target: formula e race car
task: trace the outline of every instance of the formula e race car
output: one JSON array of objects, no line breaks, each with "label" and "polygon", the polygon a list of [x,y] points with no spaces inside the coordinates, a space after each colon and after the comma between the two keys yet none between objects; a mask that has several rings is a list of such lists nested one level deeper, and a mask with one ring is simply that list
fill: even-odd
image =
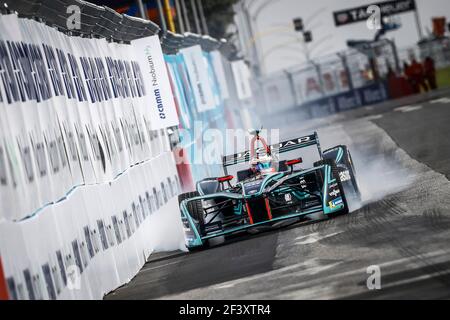
[{"label": "formula e race car", "polygon": [[[288,220],[298,219],[314,213],[325,219],[349,213],[348,202],[350,198],[360,198],[360,193],[350,152],[346,146],[337,146],[322,152],[317,133],[287,141],[271,146],[260,136],[260,132],[256,131],[251,142],[251,150],[223,157],[224,177],[210,178],[200,181],[196,185],[196,191],[179,195],[179,203],[187,248],[191,251],[195,249],[206,248],[214,238],[221,238],[223,242],[228,236],[241,232],[261,229],[261,227],[275,227]],[[315,145],[319,154],[311,169],[300,168],[303,158],[297,156],[290,160],[279,160],[280,155]],[[250,168],[237,172],[236,183],[234,176],[228,174],[229,167],[250,162]]]}]

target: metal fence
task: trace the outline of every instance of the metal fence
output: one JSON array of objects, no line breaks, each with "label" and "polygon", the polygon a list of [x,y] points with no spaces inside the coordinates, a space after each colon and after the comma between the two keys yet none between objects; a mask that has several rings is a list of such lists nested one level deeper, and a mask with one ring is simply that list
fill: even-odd
[{"label": "metal fence", "polygon": [[[159,26],[150,21],[118,13],[115,11],[105,6],[98,6],[83,0],[0,0],[0,10],[4,13],[8,13],[17,12],[20,17],[36,19],[63,32],[68,32],[74,35],[98,37],[120,42],[127,42],[136,39],[157,34],[160,30]],[[76,21],[72,24],[68,19],[74,13],[78,15],[79,21]]]},{"label": "metal fence", "polygon": [[399,50],[399,55],[400,59],[409,63],[413,57],[423,60],[428,56],[432,57],[435,61],[437,69],[442,69],[450,67],[450,38],[441,38],[430,42],[419,44],[419,45]]},{"label": "metal fence", "polygon": [[389,72],[393,72],[399,76],[404,75],[403,62],[410,63],[414,58],[422,62],[428,55],[435,60],[436,68],[440,70],[450,67],[450,40],[445,38],[429,42],[425,42],[419,45],[398,50],[393,42],[388,40],[383,40],[368,47],[363,47],[316,59],[307,64],[266,76],[255,83],[255,90],[261,98],[259,102],[261,114],[268,115],[294,109],[305,116],[312,118],[384,101],[391,98],[387,85],[387,77]]}]

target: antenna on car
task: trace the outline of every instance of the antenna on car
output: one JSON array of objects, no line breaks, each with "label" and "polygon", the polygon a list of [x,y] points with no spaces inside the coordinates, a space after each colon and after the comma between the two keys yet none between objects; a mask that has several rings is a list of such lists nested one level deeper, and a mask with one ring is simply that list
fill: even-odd
[{"label": "antenna on car", "polygon": [[262,125],[260,129],[252,129],[248,130],[249,134],[254,136],[258,139],[256,140],[260,140],[260,134],[263,129],[263,127]]},{"label": "antenna on car", "polygon": [[[249,134],[253,135],[252,141],[251,143],[254,148],[254,144],[258,142],[262,143],[264,147],[266,155],[270,156],[272,155],[272,151],[270,147],[269,145],[268,147],[266,140],[262,137],[260,137],[260,134],[263,129],[262,125],[260,129],[248,130]],[[260,150],[260,148],[254,150],[256,159],[259,159],[259,154],[258,150]],[[253,158],[253,151],[251,155]]]}]

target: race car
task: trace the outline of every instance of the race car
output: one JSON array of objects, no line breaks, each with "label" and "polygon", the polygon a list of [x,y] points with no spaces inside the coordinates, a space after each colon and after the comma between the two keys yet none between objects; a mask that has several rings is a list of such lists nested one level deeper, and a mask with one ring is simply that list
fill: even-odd
[{"label": "race car", "polygon": [[[322,152],[317,133],[293,139],[269,146],[264,138],[260,136],[260,131],[255,131],[249,150],[222,158],[223,164],[224,176],[205,179],[196,183],[196,191],[186,193],[179,195],[179,203],[185,236],[186,247],[190,251],[207,248],[213,238],[221,238],[224,242],[228,236],[247,231],[251,231],[263,227],[274,227],[285,221],[318,213],[327,219],[349,213],[348,198],[360,198],[360,192],[351,155],[346,146],[337,146]],[[279,161],[281,155],[293,152],[316,145],[318,157],[311,168],[300,168],[303,161],[302,157]],[[236,179],[227,173],[230,167],[246,163],[250,164],[249,169],[238,171]]]}]

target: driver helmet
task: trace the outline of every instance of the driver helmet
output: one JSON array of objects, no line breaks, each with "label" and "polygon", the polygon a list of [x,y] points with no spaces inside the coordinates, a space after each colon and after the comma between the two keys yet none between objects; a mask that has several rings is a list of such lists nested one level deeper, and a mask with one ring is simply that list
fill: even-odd
[{"label": "driver helmet", "polygon": [[275,169],[273,165],[273,160],[272,156],[266,155],[258,157],[252,160],[252,167],[258,172],[264,174],[275,172]]}]

